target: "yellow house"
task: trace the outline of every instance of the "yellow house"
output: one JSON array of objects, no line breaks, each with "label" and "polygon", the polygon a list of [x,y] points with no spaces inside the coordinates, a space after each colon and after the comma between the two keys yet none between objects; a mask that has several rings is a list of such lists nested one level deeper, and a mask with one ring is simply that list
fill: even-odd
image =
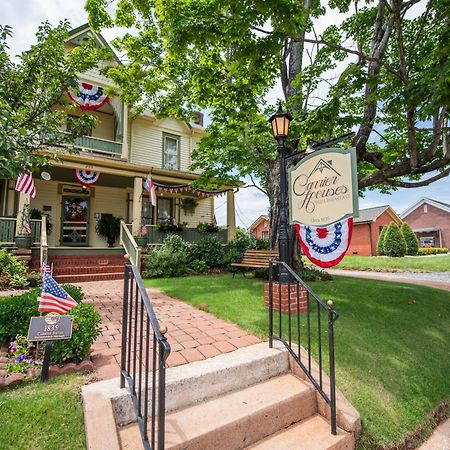
[{"label": "yellow house", "polygon": [[[97,249],[106,250],[106,240],[95,232],[96,223],[103,215],[113,215],[122,219],[133,236],[139,236],[144,224],[148,243],[161,243],[166,233],[160,229],[162,224],[183,224],[183,229],[178,232],[187,240],[195,240],[202,236],[196,228],[199,223],[214,223],[214,196],[227,195],[227,228],[217,233],[224,241],[235,236],[234,193],[231,187],[219,192],[208,192],[192,189],[188,186],[200,175],[190,171],[192,150],[205,133],[201,119],[187,123],[173,118],[157,119],[150,111],[132,119],[126,104],[118,96],[109,99],[91,113],[97,116],[98,124],[88,135],[77,139],[76,146],[78,150],[76,154],[65,152],[64,146],[55,150],[61,158],[46,169],[33,173],[37,193],[36,197],[30,200],[30,207],[48,215],[53,225],[51,232],[46,237],[50,255],[67,250]],[[0,180],[0,245],[12,245],[23,208],[29,197],[14,190],[16,180]],[[113,86],[111,82],[96,69],[80,74],[79,81],[93,91]],[[87,24],[71,31],[67,49],[77,45],[89,35],[95,37],[99,45],[108,45],[102,36],[93,32]],[[150,172],[156,188],[156,204],[151,206],[148,193],[142,186]],[[39,221],[32,221],[33,241],[38,248],[43,238]],[[98,181],[93,184],[82,185],[77,177],[77,169],[89,179],[98,176]],[[191,198],[191,208],[185,208],[186,198]],[[123,244],[122,239],[115,244],[118,252]],[[80,108],[75,114],[86,114]],[[119,64],[115,60],[109,64]]]}]

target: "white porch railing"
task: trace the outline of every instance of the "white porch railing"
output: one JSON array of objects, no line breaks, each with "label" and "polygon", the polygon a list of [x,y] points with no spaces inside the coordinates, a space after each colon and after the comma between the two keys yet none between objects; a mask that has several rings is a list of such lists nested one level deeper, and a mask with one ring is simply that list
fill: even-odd
[{"label": "white porch railing", "polygon": [[0,245],[14,245],[15,241],[16,228],[17,218],[12,218],[0,217]]},{"label": "white porch railing", "polygon": [[120,222],[120,242],[123,247],[125,251],[129,256],[132,263],[133,264],[140,269],[141,255],[141,251],[134,239],[125,222],[122,219]]}]

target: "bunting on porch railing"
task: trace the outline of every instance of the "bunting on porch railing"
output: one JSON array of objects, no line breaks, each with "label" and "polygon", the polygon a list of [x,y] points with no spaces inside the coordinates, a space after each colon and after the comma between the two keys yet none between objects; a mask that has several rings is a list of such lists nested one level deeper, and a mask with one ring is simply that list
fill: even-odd
[{"label": "bunting on porch railing", "polygon": [[339,263],[345,255],[350,243],[352,232],[353,218],[349,218],[334,223],[325,227],[318,227],[296,224],[295,228],[301,248],[310,261],[320,267],[327,268],[331,267]]},{"label": "bunting on porch railing", "polygon": [[221,196],[226,194],[229,189],[213,190],[210,191],[192,187],[187,184],[173,185],[166,185],[153,181],[153,184],[157,192],[180,193],[189,192],[189,193],[197,195],[201,197],[206,197]]},{"label": "bunting on porch railing", "polygon": [[99,109],[102,105],[109,101],[109,98],[105,95],[102,87],[92,85],[88,83],[82,82],[78,82],[78,91],[71,91],[66,88],[69,98],[80,107],[83,111],[88,110],[95,110]]}]

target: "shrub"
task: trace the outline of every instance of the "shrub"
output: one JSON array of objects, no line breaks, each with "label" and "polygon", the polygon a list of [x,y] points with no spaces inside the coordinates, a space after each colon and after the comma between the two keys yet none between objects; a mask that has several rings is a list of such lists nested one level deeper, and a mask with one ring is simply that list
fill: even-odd
[{"label": "shrub", "polygon": [[385,255],[393,257],[403,257],[406,252],[406,243],[404,238],[398,226],[395,222],[391,222],[388,226],[383,244]]},{"label": "shrub", "polygon": [[101,331],[99,325],[101,322],[101,317],[92,304],[80,304],[72,309],[69,314],[73,317],[73,331],[71,340],[55,341],[53,345],[51,356],[52,361],[56,363],[63,363],[68,361],[79,362],[86,358],[89,355],[91,347]]},{"label": "shrub", "polygon": [[5,289],[9,287],[19,288],[27,285],[26,274],[26,268],[24,264],[20,261],[12,254],[8,252],[5,248],[0,249],[0,289]]},{"label": "shrub", "polygon": [[37,306],[38,308],[37,298],[40,293],[40,289],[34,289],[21,295],[12,297],[0,297],[0,344],[10,343],[17,335],[26,335],[28,330],[29,322],[31,317],[38,315]]},{"label": "shrub", "polygon": [[224,248],[224,255],[222,265],[222,267],[228,267],[230,263],[236,262],[242,258],[244,254],[245,250],[250,249],[265,250],[269,249],[269,243],[267,240],[261,239],[256,238],[248,234],[239,231],[236,236],[236,238],[228,243]]},{"label": "shrub", "polygon": [[221,267],[223,263],[224,255],[224,248],[221,241],[218,237],[212,235],[210,236],[206,236],[201,239],[193,244],[189,256],[189,260],[192,261],[198,260],[202,260],[206,263],[209,268]]},{"label": "shrub", "polygon": [[387,226],[384,226],[382,229],[377,242],[377,254],[378,256],[382,256],[385,255],[384,246],[384,241],[387,229]]},{"label": "shrub", "polygon": [[420,256],[427,255],[442,254],[446,254],[448,253],[448,249],[446,248],[419,248],[418,251],[418,255]]},{"label": "shrub", "polygon": [[306,282],[317,281],[331,281],[332,279],[332,275],[327,272],[323,270],[317,269],[318,268],[304,266],[301,270],[297,271],[297,273],[302,280]]},{"label": "shrub", "polygon": [[[74,326],[72,339],[67,341],[61,341],[55,342],[52,352],[52,361],[59,363],[70,360],[73,361],[79,361],[88,356],[91,346],[100,332],[99,325],[101,321],[101,317],[95,310],[93,305],[81,303],[84,295],[79,287],[71,285],[61,285],[79,304],[67,314],[74,316]],[[29,291],[19,296],[11,297],[0,297],[0,343],[8,343],[13,340],[18,335],[26,335],[29,327],[30,317],[38,315],[38,304],[37,299],[40,294],[40,289],[36,288]]]},{"label": "shrub", "polygon": [[180,251],[173,252],[163,247],[160,249],[151,251],[147,260],[146,265],[147,269],[144,273],[144,277],[152,278],[153,277],[177,277],[186,275],[188,269],[186,252]]},{"label": "shrub", "polygon": [[202,260],[194,260],[190,265],[191,268],[196,272],[205,272],[208,268],[208,266],[206,262]]},{"label": "shrub", "polygon": [[212,233],[217,232],[219,231],[219,227],[217,225],[210,223],[199,223],[196,228],[199,233]]},{"label": "shrub", "polygon": [[415,234],[409,225],[405,222],[401,226],[400,230],[405,240],[406,246],[406,254],[409,255],[416,255],[418,254],[419,244],[418,240]]},{"label": "shrub", "polygon": [[169,234],[165,238],[163,242],[163,246],[162,247],[168,251],[177,252],[184,252],[187,254],[191,251],[191,244],[183,240],[181,236],[174,234]]}]

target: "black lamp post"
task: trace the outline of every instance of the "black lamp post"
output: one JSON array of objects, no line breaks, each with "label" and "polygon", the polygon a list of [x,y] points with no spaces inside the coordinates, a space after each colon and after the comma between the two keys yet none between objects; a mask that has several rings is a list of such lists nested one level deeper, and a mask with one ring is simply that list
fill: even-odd
[{"label": "black lamp post", "polygon": [[[289,125],[292,119],[291,115],[287,113],[283,113],[281,103],[278,110],[269,120],[274,137],[278,143],[278,156],[280,179],[280,187],[279,202],[280,206],[279,223],[279,237],[278,235],[280,260],[288,265],[289,262],[289,237],[287,227],[287,181],[286,176],[285,151],[285,141],[288,135]],[[280,283],[286,283],[288,280],[288,272],[281,266],[280,277]]]}]

